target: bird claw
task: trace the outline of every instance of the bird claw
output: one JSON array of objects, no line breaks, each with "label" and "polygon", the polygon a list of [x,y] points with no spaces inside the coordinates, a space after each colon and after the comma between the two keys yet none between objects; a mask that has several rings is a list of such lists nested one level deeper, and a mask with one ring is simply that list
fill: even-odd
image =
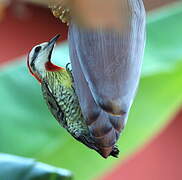
[{"label": "bird claw", "polygon": [[72,80],[74,84],[74,77],[73,79],[72,69],[71,69],[67,66],[71,65],[71,63],[67,63],[65,69],[66,67],[66,70],[69,74],[72,79]]},{"label": "bird claw", "polygon": [[72,73],[72,70],[67,66],[71,65],[71,63],[67,63],[66,66],[66,70]]}]

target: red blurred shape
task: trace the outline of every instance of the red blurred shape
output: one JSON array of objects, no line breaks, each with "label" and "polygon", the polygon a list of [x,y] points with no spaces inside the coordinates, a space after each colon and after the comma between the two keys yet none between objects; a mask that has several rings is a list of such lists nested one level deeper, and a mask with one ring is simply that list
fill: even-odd
[{"label": "red blurred shape", "polygon": [[111,170],[112,171],[108,173],[103,177],[98,180],[182,180],[182,173],[181,169],[182,163],[182,143],[181,139],[182,135],[182,109],[181,111],[164,132],[163,132],[155,139],[145,149],[138,153],[131,159],[127,161],[123,164],[118,165],[115,169]]},{"label": "red blurred shape", "polygon": [[10,7],[7,11],[6,17],[0,23],[0,64],[5,63],[3,62],[8,61],[21,55],[28,53],[31,48],[36,44],[42,42],[47,41],[57,34],[61,34],[61,41],[65,40],[67,37],[67,27],[63,24],[57,19],[56,20],[48,9],[46,9],[34,6],[29,6],[25,9],[29,11],[25,14],[22,14],[22,16],[25,15],[25,17],[18,17],[14,15],[15,11],[11,10],[14,8]]}]

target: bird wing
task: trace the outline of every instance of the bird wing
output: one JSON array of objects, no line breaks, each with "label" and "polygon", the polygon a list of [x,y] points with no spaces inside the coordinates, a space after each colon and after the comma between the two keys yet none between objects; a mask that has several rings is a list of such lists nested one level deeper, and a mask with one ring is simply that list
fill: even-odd
[{"label": "bird wing", "polygon": [[45,80],[43,80],[42,83],[42,90],[43,96],[49,109],[59,123],[64,127],[65,127],[66,123],[64,120],[64,114],[57,102],[55,98],[51,92],[49,87]]}]

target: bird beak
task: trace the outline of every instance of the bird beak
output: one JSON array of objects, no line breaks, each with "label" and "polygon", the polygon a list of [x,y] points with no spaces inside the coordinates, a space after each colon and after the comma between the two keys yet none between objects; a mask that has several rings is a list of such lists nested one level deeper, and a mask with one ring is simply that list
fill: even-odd
[{"label": "bird beak", "polygon": [[48,55],[49,62],[51,60],[51,56],[55,45],[60,36],[59,34],[57,35],[48,42],[48,44],[44,47],[44,51],[45,50],[49,52],[49,57]]},{"label": "bird beak", "polygon": [[60,36],[59,34],[57,35],[49,41],[47,46],[44,48],[53,48]]}]

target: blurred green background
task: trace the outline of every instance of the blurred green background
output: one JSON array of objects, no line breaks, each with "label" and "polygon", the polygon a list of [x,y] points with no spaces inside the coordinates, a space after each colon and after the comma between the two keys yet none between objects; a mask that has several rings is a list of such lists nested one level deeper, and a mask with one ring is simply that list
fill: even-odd
[{"label": "blurred green background", "polygon": [[[143,67],[142,76],[137,96],[131,110],[127,126],[122,136],[119,141],[119,147],[121,154],[119,159],[110,158],[106,160],[102,158],[97,154],[76,141],[62,128],[57,123],[48,110],[41,95],[40,85],[29,74],[26,67],[25,57],[17,58],[11,63],[6,64],[4,60],[0,70],[0,93],[1,97],[0,104],[0,152],[5,153],[13,154],[26,157],[30,157],[42,162],[58,167],[66,168],[73,172],[75,180],[90,180],[95,178],[102,174],[119,162],[121,162],[142,147],[166,127],[172,118],[180,108],[182,103],[182,34],[182,25],[181,21],[182,17],[182,3],[178,2],[161,8],[148,13],[147,22],[147,43]],[[54,53],[54,60],[59,64],[64,66],[69,60],[68,48],[67,41],[59,45]],[[9,22],[11,27],[16,26],[13,22]],[[35,34],[27,34],[33,39]],[[34,12],[39,13],[39,6]],[[46,33],[42,28],[39,33]],[[48,10],[43,10],[44,14]],[[65,31],[65,27],[61,26]]]}]

